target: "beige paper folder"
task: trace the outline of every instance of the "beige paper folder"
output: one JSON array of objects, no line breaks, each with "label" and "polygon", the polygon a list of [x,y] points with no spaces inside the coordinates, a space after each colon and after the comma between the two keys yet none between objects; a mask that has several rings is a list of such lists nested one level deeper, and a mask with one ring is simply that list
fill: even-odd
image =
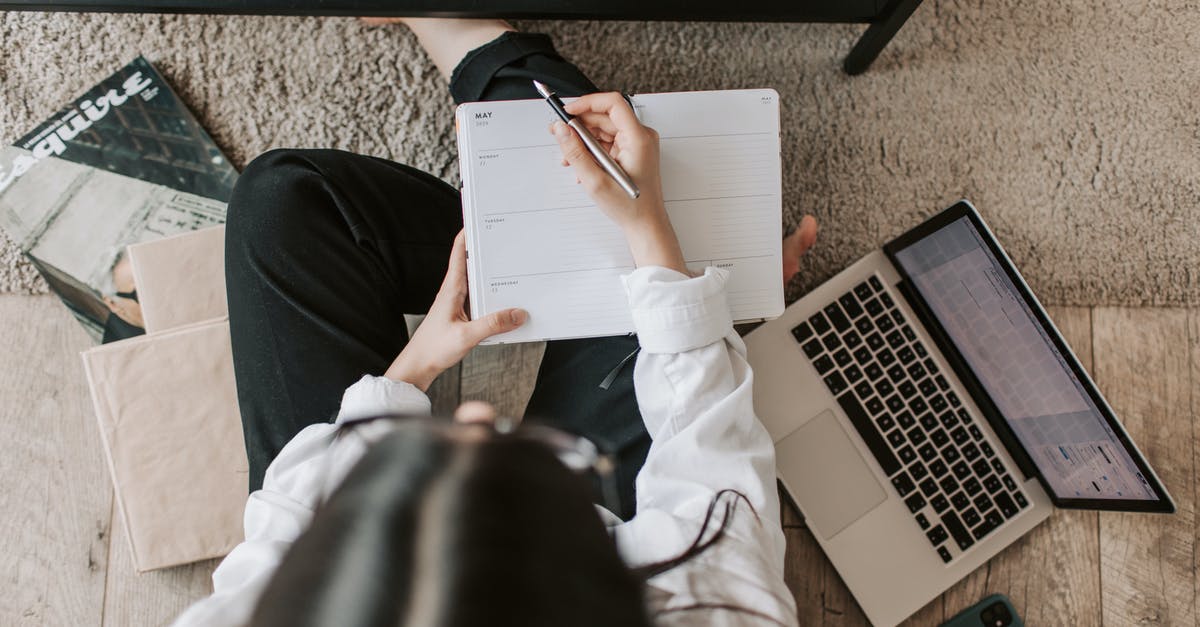
[{"label": "beige paper folder", "polygon": [[248,470],[238,410],[227,319],[221,319],[96,347],[82,353],[121,515],[126,525],[136,569],[145,571],[226,555],[243,537],[242,517],[248,489]]},{"label": "beige paper folder", "polygon": [[151,334],[202,321],[220,318],[227,315],[226,292],[224,273],[224,225],[132,245],[128,248],[146,331]]}]

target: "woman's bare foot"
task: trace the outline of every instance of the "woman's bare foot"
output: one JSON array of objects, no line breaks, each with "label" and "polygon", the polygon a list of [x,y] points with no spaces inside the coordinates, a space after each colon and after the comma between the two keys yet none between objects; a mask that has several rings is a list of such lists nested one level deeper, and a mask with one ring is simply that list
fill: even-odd
[{"label": "woman's bare foot", "polygon": [[365,24],[373,26],[399,23],[407,26],[418,38],[419,42],[433,61],[442,76],[448,81],[453,71],[469,52],[495,39],[505,32],[516,30],[504,20],[488,19],[414,18],[374,18],[361,18]]},{"label": "woman's bare foot", "polygon": [[810,215],[805,215],[794,231],[783,240],[783,279],[785,286],[798,273],[800,257],[812,247],[817,238],[818,226],[816,219]]}]

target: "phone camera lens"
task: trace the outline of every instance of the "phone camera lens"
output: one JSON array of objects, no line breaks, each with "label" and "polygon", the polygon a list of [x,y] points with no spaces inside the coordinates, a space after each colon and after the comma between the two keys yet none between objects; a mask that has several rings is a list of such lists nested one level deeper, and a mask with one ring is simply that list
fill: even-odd
[{"label": "phone camera lens", "polygon": [[1012,616],[1005,604],[1001,602],[996,602],[983,609],[980,614],[980,617],[983,627],[1006,627],[1010,625],[1012,621]]}]

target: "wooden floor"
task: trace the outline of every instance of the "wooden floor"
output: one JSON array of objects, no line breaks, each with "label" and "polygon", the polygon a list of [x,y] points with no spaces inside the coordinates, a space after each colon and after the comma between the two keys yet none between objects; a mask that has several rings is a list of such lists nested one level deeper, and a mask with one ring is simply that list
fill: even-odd
[{"label": "wooden floor", "polygon": [[[991,592],[1008,594],[1029,625],[1198,625],[1196,559],[1198,527],[1194,512],[1197,476],[1196,411],[1200,406],[1200,309],[1056,308],[1050,312],[1177,501],[1179,513],[1168,516],[1062,511],[918,613],[908,624],[933,626]],[[114,516],[112,492],[78,354],[90,341],[51,297],[0,296],[0,318],[6,350],[0,357],[0,443],[0,577],[0,625],[132,626],[165,624],[193,600],[206,594],[215,561],[141,575],[134,574],[122,526]],[[540,345],[479,350],[434,385],[435,408],[449,410],[460,399],[489,399],[505,412],[522,412],[541,354]],[[787,580],[796,598],[802,625],[865,625],[863,615],[795,512],[785,512],[783,521],[788,540]]]}]

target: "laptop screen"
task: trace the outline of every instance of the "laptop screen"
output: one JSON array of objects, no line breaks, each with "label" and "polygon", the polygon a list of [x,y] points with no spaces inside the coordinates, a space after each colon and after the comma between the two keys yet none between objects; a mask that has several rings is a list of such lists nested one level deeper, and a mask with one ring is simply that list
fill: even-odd
[{"label": "laptop screen", "polygon": [[1063,499],[1129,500],[1156,500],[1160,499],[1128,451],[1031,308],[971,220],[964,215],[903,248],[894,251],[893,258],[908,277],[1044,477],[1052,494]]}]

